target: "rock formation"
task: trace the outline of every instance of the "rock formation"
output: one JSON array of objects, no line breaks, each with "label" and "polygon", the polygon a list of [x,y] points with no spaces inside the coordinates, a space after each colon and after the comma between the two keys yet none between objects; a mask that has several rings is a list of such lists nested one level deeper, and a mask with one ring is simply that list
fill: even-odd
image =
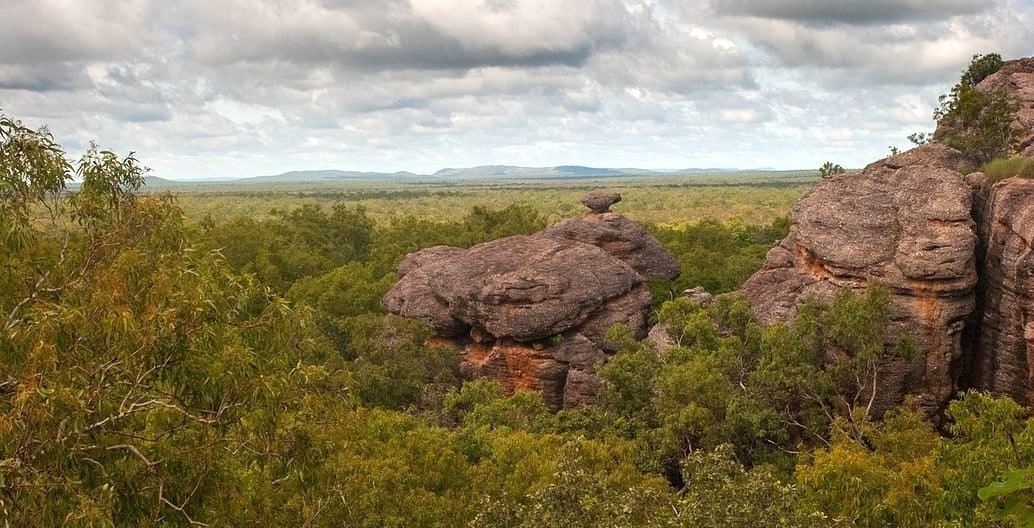
[{"label": "rock formation", "polygon": [[[798,306],[810,295],[829,296],[839,288],[861,289],[874,282],[891,288],[893,325],[886,338],[889,346],[900,332],[906,332],[925,353],[914,361],[894,360],[882,365],[874,410],[878,414],[900,403],[906,394],[916,395],[932,417],[960,390],[974,387],[1012,396],[1025,405],[1034,402],[1034,256],[1030,253],[1034,236],[1034,180],[1011,179],[989,186],[984,174],[962,174],[978,165],[974,160],[940,143],[931,143],[868,165],[861,171],[824,179],[795,205],[790,234],[768,253],[764,266],[743,287],[762,323],[791,320]],[[1026,132],[1020,150],[1030,155],[1034,128],[1034,58],[1011,62],[976,86],[980,90],[1003,88],[1020,103],[1016,123]]]},{"label": "rock formation", "polygon": [[[798,307],[811,295],[830,296],[841,288],[863,289],[876,282],[892,290],[892,322],[885,341],[891,347],[905,332],[923,353],[913,359],[889,358],[879,368],[879,381],[872,410],[877,415],[901,403],[906,394],[916,395],[929,416],[935,417],[959,390],[974,388],[1010,395],[1023,404],[1034,405],[1034,180],[1014,178],[990,185],[985,175],[973,171],[977,161],[941,143],[930,143],[870,164],[861,171],[825,178],[795,205],[790,234],[768,253],[764,267],[747,281],[743,288],[762,324],[791,321]],[[560,222],[535,235],[504,238],[467,249],[434,247],[409,255],[397,269],[400,280],[384,299],[389,312],[428,320],[442,338],[459,350],[462,372],[471,377],[486,376],[502,381],[509,389],[540,390],[551,409],[591,403],[600,384],[594,369],[614,351],[605,339],[606,330],[618,322],[628,325],[639,339],[647,336],[646,317],[651,299],[643,278],[678,276],[678,263],[644,228],[609,210],[621,198],[616,193],[588,193],[581,202],[592,211],[583,217]],[[1034,57],[1009,62],[974,88],[985,93],[1003,90],[1017,104],[1014,124],[1020,131],[1015,153],[1034,157]]]},{"label": "rock formation", "polygon": [[680,274],[679,263],[657,239],[648,233],[645,228],[620,215],[608,212],[592,213],[582,217],[565,220],[551,226],[540,232],[541,236],[561,241],[580,242],[598,246],[608,253],[624,262],[645,278],[657,277],[674,278]]},{"label": "rock formation", "polygon": [[620,194],[600,191],[596,191],[585,194],[580,201],[594,213],[600,214],[610,212],[610,207],[621,200]]},{"label": "rock formation", "polygon": [[886,409],[898,404],[907,392],[916,392],[937,407],[957,392],[957,371],[951,367],[963,357],[962,334],[965,322],[974,309],[977,278],[975,256],[977,241],[971,217],[973,188],[957,170],[970,161],[956,151],[939,144],[929,144],[869,165],[864,170],[825,179],[795,205],[790,235],[768,254],[764,267],[743,285],[762,323],[790,320],[799,304],[810,295],[830,296],[838,287],[862,288],[872,281],[884,284],[892,290],[895,327],[888,340],[891,344],[904,329],[928,355],[909,364],[901,360],[884,367],[883,381],[874,409]]},{"label": "rock formation", "polygon": [[1011,396],[1020,403],[1034,404],[1034,254],[1031,247],[1034,242],[1034,180],[1013,178],[998,183],[991,187],[986,201],[982,203],[976,214],[983,251],[977,267],[981,270],[981,282],[977,298],[980,311],[976,314],[975,349],[967,380],[971,386]]},{"label": "rock formation", "polygon": [[409,254],[396,270],[400,280],[383,299],[389,312],[430,321],[440,338],[460,351],[460,371],[468,377],[487,377],[501,381],[508,388],[541,391],[548,406],[555,409],[593,402],[599,383],[594,367],[615,352],[604,336],[610,327],[619,323],[627,325],[639,339],[647,335],[646,318],[652,301],[644,279],[656,277],[674,278],[680,273],[676,259],[642,227],[608,209],[621,198],[617,194],[591,193],[582,200],[593,211],[580,218],[565,220],[535,235],[506,237],[464,249],[439,246]]}]

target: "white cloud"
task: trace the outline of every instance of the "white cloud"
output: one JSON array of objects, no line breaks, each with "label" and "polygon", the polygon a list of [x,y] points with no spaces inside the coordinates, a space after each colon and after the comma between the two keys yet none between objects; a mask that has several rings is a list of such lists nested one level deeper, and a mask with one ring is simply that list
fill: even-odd
[{"label": "white cloud", "polygon": [[1034,35],[1034,6],[1027,0],[846,1],[713,0],[709,3],[663,0],[233,0],[214,2],[199,0],[0,0],[0,110],[33,126],[48,124],[72,154],[92,139],[120,152],[133,150],[161,176],[243,176],[309,168],[434,171],[441,167],[492,163],[616,165],[654,167],[715,166],[816,167],[829,158],[845,166],[863,165],[911,132],[932,129],[930,115],[938,93],[946,92],[974,53],[997,51],[1007,58],[1030,53]]}]

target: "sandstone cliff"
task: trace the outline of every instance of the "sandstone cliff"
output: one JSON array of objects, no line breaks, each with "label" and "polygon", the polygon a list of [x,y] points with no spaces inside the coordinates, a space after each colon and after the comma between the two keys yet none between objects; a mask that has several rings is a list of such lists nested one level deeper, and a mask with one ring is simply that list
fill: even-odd
[{"label": "sandstone cliff", "polygon": [[[1014,178],[990,186],[982,173],[968,173],[977,162],[942,144],[931,143],[874,163],[857,172],[825,179],[795,205],[790,235],[768,254],[764,266],[743,285],[761,322],[790,321],[797,307],[810,295],[829,296],[838,288],[864,289],[869,283],[881,283],[892,289],[893,326],[887,336],[888,345],[905,331],[925,353],[912,361],[890,360],[880,368],[881,381],[874,410],[878,414],[900,403],[907,394],[917,395],[932,416],[961,389],[976,388],[1011,395],[1023,404],[1034,403],[1034,261],[1030,251],[1034,235],[1034,181]],[[1019,103],[1015,124],[1023,130],[1019,151],[1034,155],[1034,58],[1011,62],[976,86],[980,91],[1003,89]]]},{"label": "sandstone cliff", "polygon": [[1031,249],[1034,242],[1034,179],[1008,179],[992,186],[976,212],[982,249],[978,264],[981,280],[976,299],[980,308],[975,314],[974,350],[966,382],[970,386],[1008,395],[1027,405],[1034,404],[1034,254]]}]

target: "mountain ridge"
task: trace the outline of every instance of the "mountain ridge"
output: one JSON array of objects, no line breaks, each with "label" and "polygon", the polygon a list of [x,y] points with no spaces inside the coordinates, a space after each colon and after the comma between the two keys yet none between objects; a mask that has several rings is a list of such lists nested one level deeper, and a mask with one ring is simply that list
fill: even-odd
[{"label": "mountain ridge", "polygon": [[568,165],[533,167],[498,164],[460,168],[444,168],[429,174],[421,174],[408,171],[385,172],[330,169],[300,170],[289,171],[278,174],[238,178],[176,179],[148,176],[146,180],[159,186],[181,184],[224,183],[292,183],[337,181],[446,179],[451,180],[525,178],[536,179],[633,177],[638,176],[663,176],[744,172],[761,170],[766,172],[771,169],[700,168],[666,169],[615,168]]}]

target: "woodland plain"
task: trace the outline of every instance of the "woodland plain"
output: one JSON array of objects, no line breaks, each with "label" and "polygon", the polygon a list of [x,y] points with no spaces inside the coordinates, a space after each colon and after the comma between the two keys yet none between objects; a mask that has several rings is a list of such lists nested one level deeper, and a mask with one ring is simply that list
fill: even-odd
[{"label": "woodland plain", "polygon": [[563,181],[528,179],[508,179],[444,181],[440,180],[307,182],[279,183],[179,183],[154,187],[174,192],[188,219],[197,221],[207,216],[216,222],[237,216],[265,219],[273,209],[289,209],[304,203],[327,206],[337,203],[360,205],[371,218],[379,222],[401,215],[451,222],[460,220],[475,205],[499,210],[514,203],[529,206],[550,222],[580,214],[585,211],[579,200],[588,191],[602,189],[622,194],[622,200],[613,210],[641,223],[674,225],[704,219],[750,223],[767,223],[788,214],[794,202],[819,178],[816,170],[796,171],[742,171],[671,175],[661,178],[645,176]]},{"label": "woodland plain", "polygon": [[[0,257],[0,516],[5,526],[740,527],[1023,526],[1029,520],[1034,424],[1012,400],[967,392],[949,406],[942,430],[923,420],[910,401],[876,421],[863,409],[868,378],[885,354],[915,354],[906,338],[891,351],[882,345],[889,318],[885,289],[807,302],[792,324],[760,327],[737,289],[788,230],[791,205],[815,182],[815,173],[718,175],[622,181],[481,181],[447,185],[347,184],[241,186],[214,183],[149,192],[138,160],[94,148],[72,162],[50,135],[0,115]],[[653,283],[654,321],[666,324],[675,347],[660,352],[617,326],[609,336],[621,350],[598,371],[605,384],[596,405],[551,413],[536,392],[507,394],[497,382],[459,379],[453,352],[428,345],[429,325],[385,315],[380,299],[395,281],[394,268],[407,253],[436,244],[467,246],[504,236],[534,232],[559,219],[583,214],[578,198],[589,189],[622,193],[615,210],[645,225],[682,263],[681,278]],[[719,296],[708,308],[690,302],[678,292],[700,284]],[[831,361],[825,350],[844,351]]]}]

